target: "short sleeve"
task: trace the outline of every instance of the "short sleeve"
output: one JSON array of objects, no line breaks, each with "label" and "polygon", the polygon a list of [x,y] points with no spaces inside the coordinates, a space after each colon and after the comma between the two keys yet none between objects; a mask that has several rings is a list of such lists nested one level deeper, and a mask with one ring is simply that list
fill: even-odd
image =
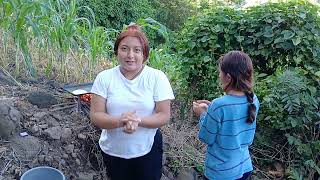
[{"label": "short sleeve", "polygon": [[154,93],[154,99],[156,102],[166,100],[173,99],[175,98],[173,92],[172,88],[168,79],[166,75],[161,71],[158,72],[160,73],[157,73],[155,88]]},{"label": "short sleeve", "polygon": [[103,70],[103,72],[100,72],[95,79],[91,90],[91,93],[93,93],[97,95],[101,96],[106,99],[107,99],[108,95],[108,80],[106,80],[110,78],[106,77],[105,78],[106,74]]}]

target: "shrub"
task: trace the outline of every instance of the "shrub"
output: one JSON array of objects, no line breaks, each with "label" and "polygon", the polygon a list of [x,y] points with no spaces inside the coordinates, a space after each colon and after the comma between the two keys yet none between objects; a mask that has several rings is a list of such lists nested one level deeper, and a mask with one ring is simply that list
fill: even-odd
[{"label": "shrub", "polygon": [[195,88],[197,93],[194,97],[201,98],[211,98],[220,94],[217,81],[216,62],[220,55],[232,50],[242,50],[248,53],[253,60],[256,70],[260,73],[264,73],[271,76],[278,67],[301,67],[306,70],[311,78],[316,79],[320,78],[320,28],[319,7],[306,2],[300,2],[292,1],[287,3],[271,3],[261,6],[254,7],[244,10],[236,10],[226,7],[222,7],[209,10],[202,14],[190,20],[178,35],[178,49],[185,58],[183,62],[183,69],[190,84],[189,85]]},{"label": "shrub", "polygon": [[[260,83],[260,85],[264,84],[268,94],[262,100],[261,110],[259,116],[260,136],[268,136],[265,132],[266,129],[273,129],[272,137],[264,138],[273,141],[272,144],[281,144],[285,146],[277,155],[285,154],[286,159],[282,160],[288,168],[288,174],[292,177],[298,175],[312,179],[315,172],[320,173],[319,163],[320,151],[320,143],[319,139],[320,133],[319,128],[316,124],[320,117],[320,90],[316,88],[313,82],[309,80],[305,77],[305,71],[299,68],[293,70],[276,73],[274,76],[270,76]],[[276,159],[268,159],[272,161]]]}]

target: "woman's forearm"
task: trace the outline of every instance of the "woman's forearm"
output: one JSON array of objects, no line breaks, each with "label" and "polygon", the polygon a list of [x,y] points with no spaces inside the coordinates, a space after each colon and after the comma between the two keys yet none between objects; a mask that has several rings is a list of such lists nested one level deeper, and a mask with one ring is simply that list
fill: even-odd
[{"label": "woman's forearm", "polygon": [[140,121],[139,126],[147,128],[157,128],[161,127],[169,122],[170,118],[170,114],[163,112],[159,112],[150,116],[141,118],[141,123]]},{"label": "woman's forearm", "polygon": [[120,117],[118,117],[112,116],[106,113],[102,112],[91,112],[90,115],[91,122],[96,126],[102,129],[112,129],[122,127],[123,125],[120,120]]}]

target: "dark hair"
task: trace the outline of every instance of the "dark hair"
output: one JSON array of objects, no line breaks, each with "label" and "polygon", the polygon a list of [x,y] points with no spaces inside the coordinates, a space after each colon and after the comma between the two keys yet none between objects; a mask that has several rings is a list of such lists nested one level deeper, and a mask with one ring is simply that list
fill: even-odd
[{"label": "dark hair", "polygon": [[115,42],[114,47],[114,53],[117,55],[118,48],[121,41],[125,38],[129,36],[132,37],[137,37],[139,40],[142,46],[142,49],[144,58],[144,62],[148,59],[149,53],[149,44],[146,35],[140,30],[140,26],[133,24],[134,25],[129,25],[124,31],[119,34]]},{"label": "dark hair", "polygon": [[254,95],[252,87],[253,87],[253,67],[251,58],[245,53],[240,51],[231,51],[219,58],[219,67],[222,72],[230,75],[231,79],[230,83],[226,86],[224,87],[224,91],[226,91],[230,88],[235,90],[242,91],[244,92],[247,98],[249,105],[248,111],[249,117],[248,115],[247,123],[252,123],[255,119],[256,107],[253,102],[253,99]]}]

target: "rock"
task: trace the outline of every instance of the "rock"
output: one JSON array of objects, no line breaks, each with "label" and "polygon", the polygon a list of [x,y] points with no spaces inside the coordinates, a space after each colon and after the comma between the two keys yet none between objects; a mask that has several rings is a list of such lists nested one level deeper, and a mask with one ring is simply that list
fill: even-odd
[{"label": "rock", "polygon": [[79,159],[77,157],[76,159],[76,163],[79,167],[81,164],[81,163]]},{"label": "rock", "polygon": [[45,112],[38,112],[34,114],[33,117],[37,119],[42,119],[48,114]]},{"label": "rock", "polygon": [[78,138],[82,140],[85,140],[86,139],[86,135],[85,135],[81,133],[79,135],[78,133]]},{"label": "rock", "polygon": [[67,140],[71,139],[72,135],[72,130],[69,128],[63,128],[61,135],[61,140],[67,141]]},{"label": "rock", "polygon": [[35,134],[37,134],[39,132],[40,128],[36,125],[35,125],[31,128],[31,132]]},{"label": "rock", "polygon": [[68,154],[64,153],[62,157],[65,159],[68,159],[69,158]]},{"label": "rock", "polygon": [[43,163],[45,161],[45,157],[47,156],[44,155],[39,155],[38,157],[38,161],[39,163]]},{"label": "rock", "polygon": [[91,172],[88,173],[84,172],[80,172],[79,171],[77,180],[93,180],[94,178],[95,173],[93,172],[89,173]]},{"label": "rock", "polygon": [[59,126],[55,127],[49,128],[45,130],[44,129],[44,133],[50,138],[55,140],[59,140],[61,137],[61,127]]},{"label": "rock", "polygon": [[64,166],[66,166],[66,161],[63,159],[62,158],[59,162],[59,165]]},{"label": "rock", "polygon": [[20,130],[20,121],[22,117],[21,113],[12,106],[13,105],[9,103],[8,105],[6,102],[6,100],[1,100],[0,103],[0,138],[7,139],[7,140],[13,137],[14,134],[16,133],[19,128]]},{"label": "rock", "polygon": [[66,150],[66,152],[71,154],[72,152],[73,154],[74,146],[73,144],[69,144],[71,145],[67,145],[64,149]]},{"label": "rock", "polygon": [[53,161],[53,157],[51,156],[46,156],[45,158],[45,162],[49,163],[50,165]]},{"label": "rock", "polygon": [[16,110],[12,105],[10,108],[9,115],[10,119],[14,121],[15,122],[17,123],[15,124],[19,124],[21,119],[22,119],[22,115],[20,111]]},{"label": "rock", "polygon": [[58,121],[56,121],[53,117],[49,116],[46,118],[46,122],[49,126],[50,127],[59,126],[60,125]]},{"label": "rock", "polygon": [[29,160],[34,158],[39,152],[40,151],[42,146],[38,138],[34,137],[29,135],[30,136],[22,137],[18,136],[13,139],[12,140],[12,145],[11,143],[12,149],[14,149],[17,154],[17,156],[23,159]]},{"label": "rock", "polygon": [[47,108],[51,106],[52,105],[57,104],[57,99],[52,95],[44,92],[38,91],[34,92],[31,92],[28,96],[27,98],[30,103],[34,105],[36,105],[40,108]]},{"label": "rock", "polygon": [[16,125],[9,119],[8,118],[1,115],[0,116],[0,137],[7,140],[11,138],[13,135],[14,134],[15,134],[17,130],[16,129]]},{"label": "rock", "polygon": [[197,172],[192,168],[190,169],[182,169],[179,173],[176,179],[177,180],[198,180]]},{"label": "rock", "polygon": [[48,128],[48,124],[42,124],[38,126],[39,128],[43,129],[47,129]]}]

